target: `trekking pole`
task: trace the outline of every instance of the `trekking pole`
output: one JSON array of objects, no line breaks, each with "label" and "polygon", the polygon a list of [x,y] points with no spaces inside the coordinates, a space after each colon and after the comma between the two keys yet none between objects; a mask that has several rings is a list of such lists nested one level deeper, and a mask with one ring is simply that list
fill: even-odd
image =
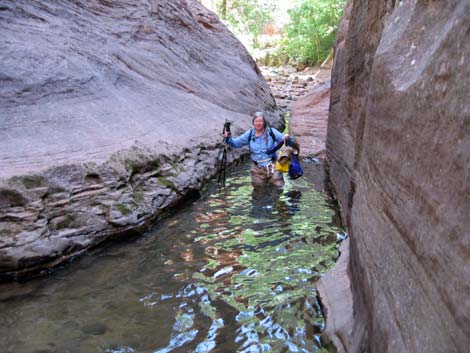
[{"label": "trekking pole", "polygon": [[224,146],[223,154],[222,155],[221,168],[219,172],[218,180],[218,184],[220,187],[221,183],[221,178],[223,174],[222,185],[224,187],[225,187],[226,173],[226,157],[227,151],[226,153],[227,148],[228,147]]},{"label": "trekking pole", "polygon": [[[225,187],[226,176],[226,172],[227,156],[226,158],[227,152],[227,146],[225,143],[225,137],[224,140],[224,147],[221,164],[221,169],[219,172],[218,183],[220,187],[221,183],[221,178],[223,172],[223,187]],[[224,124],[223,133],[221,134],[225,135],[226,131],[230,133],[230,128],[231,122],[227,120],[226,120]]]}]

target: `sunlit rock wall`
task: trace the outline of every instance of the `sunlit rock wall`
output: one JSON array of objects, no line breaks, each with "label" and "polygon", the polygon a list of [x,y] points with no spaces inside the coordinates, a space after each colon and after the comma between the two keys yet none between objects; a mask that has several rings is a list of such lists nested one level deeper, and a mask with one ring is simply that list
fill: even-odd
[{"label": "sunlit rock wall", "polygon": [[[235,133],[250,126],[252,112],[260,110],[274,111],[275,105],[269,89],[252,59],[238,41],[213,14],[193,0],[44,1],[0,1],[0,274],[4,277],[53,265],[114,235],[143,226],[165,209],[201,185],[216,173],[216,163],[221,151],[221,130],[225,119],[231,119]],[[273,124],[279,123],[279,118],[272,114]]]},{"label": "sunlit rock wall", "polygon": [[467,352],[470,345],[470,172],[470,2],[466,0],[436,1],[383,1],[351,0],[348,5],[348,11],[337,44],[332,80],[330,113],[327,142],[327,154],[331,178],[344,212],[351,238],[351,268],[353,287],[355,324],[350,332],[341,332],[343,343],[356,334],[362,336],[361,343],[349,348],[351,352],[387,353],[424,352]]}]

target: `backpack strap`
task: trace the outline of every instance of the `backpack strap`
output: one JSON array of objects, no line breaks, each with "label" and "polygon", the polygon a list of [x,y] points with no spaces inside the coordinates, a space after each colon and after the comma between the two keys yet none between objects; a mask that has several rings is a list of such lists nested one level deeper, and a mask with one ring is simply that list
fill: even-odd
[{"label": "backpack strap", "polygon": [[269,133],[272,139],[273,139],[273,143],[275,144],[276,142],[276,138],[274,132],[273,132],[271,127],[268,127],[269,131]]},{"label": "backpack strap", "polygon": [[284,144],[284,140],[283,140],[280,142],[271,149],[267,151],[267,154],[273,154],[279,150]]},{"label": "backpack strap", "polygon": [[284,140],[280,141],[276,146],[276,137],[271,127],[269,127],[269,134],[273,140],[274,147],[271,149],[266,151],[268,155],[273,155],[273,159],[275,156],[275,152],[280,149],[283,145],[284,144]]}]

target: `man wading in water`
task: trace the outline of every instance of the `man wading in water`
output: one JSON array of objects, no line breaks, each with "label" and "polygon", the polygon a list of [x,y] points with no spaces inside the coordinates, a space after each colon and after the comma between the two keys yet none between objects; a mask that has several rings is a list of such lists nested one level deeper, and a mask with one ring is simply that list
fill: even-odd
[{"label": "man wading in water", "polygon": [[284,135],[274,128],[268,127],[263,112],[256,112],[253,116],[253,127],[248,130],[241,135],[235,138],[232,137],[230,131],[224,131],[225,142],[232,147],[237,148],[249,145],[250,154],[253,164],[251,168],[251,177],[253,185],[260,185],[270,183],[280,187],[284,185],[283,173],[275,170],[275,164],[277,157],[275,148],[279,143],[283,142],[287,145],[292,145],[294,141],[288,134]]}]

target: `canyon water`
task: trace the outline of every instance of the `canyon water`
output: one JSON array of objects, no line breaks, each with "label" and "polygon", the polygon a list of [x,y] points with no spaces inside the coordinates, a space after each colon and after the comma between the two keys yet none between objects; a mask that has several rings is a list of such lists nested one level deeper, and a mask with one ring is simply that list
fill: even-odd
[{"label": "canyon water", "polygon": [[327,191],[323,166],[314,160],[304,160],[304,177],[288,181],[282,190],[263,187],[254,189],[250,184],[249,165],[245,163],[228,171],[225,189],[212,183],[198,199],[180,208],[143,235],[91,251],[45,276],[22,283],[3,284],[0,288],[0,353],[61,353],[196,352],[328,352],[322,346],[320,338],[324,320],[315,286],[318,279],[333,266],[338,254],[338,244],[343,232],[337,210]]}]

